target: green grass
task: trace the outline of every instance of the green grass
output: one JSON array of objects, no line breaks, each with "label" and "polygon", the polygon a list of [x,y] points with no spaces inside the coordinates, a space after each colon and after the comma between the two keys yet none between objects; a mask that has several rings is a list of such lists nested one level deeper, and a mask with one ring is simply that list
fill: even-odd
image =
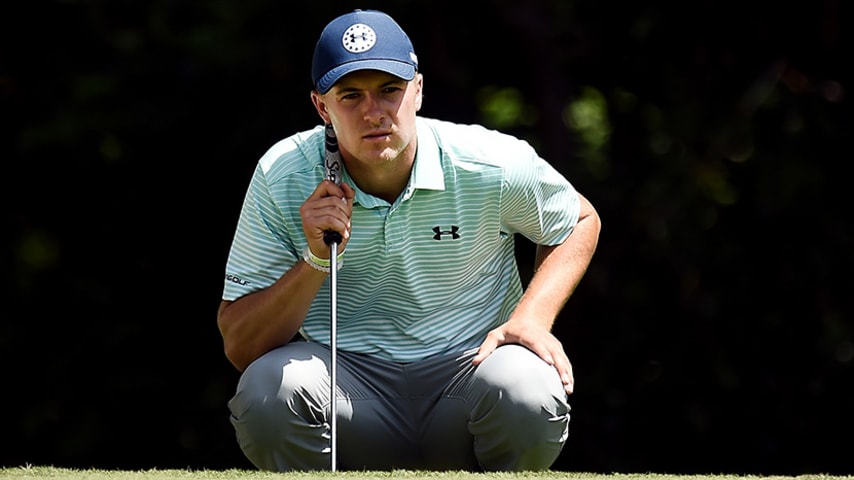
[{"label": "green grass", "polygon": [[72,480],[216,480],[220,479],[243,480],[264,480],[268,479],[285,480],[323,480],[339,478],[358,480],[383,480],[394,479],[417,480],[478,480],[493,479],[526,480],[532,479],[543,480],[752,480],[853,480],[852,476],[811,475],[789,476],[694,475],[670,475],[646,473],[632,474],[600,474],[550,471],[545,472],[497,473],[439,472],[398,470],[387,472],[348,472],[274,473],[246,470],[151,470],[135,471],[86,469],[82,470],[52,467],[24,466],[26,467],[0,468],[0,480],[37,479]]}]

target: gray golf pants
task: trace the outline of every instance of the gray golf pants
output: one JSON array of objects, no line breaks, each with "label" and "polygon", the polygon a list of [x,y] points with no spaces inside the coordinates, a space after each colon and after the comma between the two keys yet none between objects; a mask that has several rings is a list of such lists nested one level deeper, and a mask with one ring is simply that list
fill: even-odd
[{"label": "gray golf pants", "polygon": [[[406,469],[492,471],[547,470],[558,456],[567,437],[570,407],[556,370],[525,347],[504,344],[476,368],[471,363],[475,350],[403,364],[386,361],[365,355],[338,351],[337,384],[337,463],[340,470],[381,470]],[[298,340],[271,351],[254,361],[243,373],[229,407],[239,446],[257,468],[272,471],[326,470],[330,468],[329,346]]]}]

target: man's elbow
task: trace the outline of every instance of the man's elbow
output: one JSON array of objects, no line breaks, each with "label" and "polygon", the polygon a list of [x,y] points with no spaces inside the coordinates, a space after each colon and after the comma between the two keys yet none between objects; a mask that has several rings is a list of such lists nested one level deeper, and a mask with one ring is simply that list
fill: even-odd
[{"label": "man's elbow", "polygon": [[246,369],[253,359],[249,359],[241,349],[236,348],[228,342],[224,341],[223,343],[224,347],[224,354],[229,361],[239,372],[243,372]]},{"label": "man's elbow", "polygon": [[591,203],[583,196],[579,193],[579,197],[581,201],[581,207],[579,213],[578,221],[576,225],[576,229],[581,229],[585,231],[594,248],[597,243],[601,231],[602,225],[601,219],[598,213]]},{"label": "man's elbow", "polygon": [[233,323],[229,317],[228,307],[234,302],[222,301],[217,312],[217,325],[223,341],[223,351],[225,356],[228,360],[238,371],[242,372],[252,360],[247,360],[245,350],[241,343],[233,339],[233,335],[231,327]]}]

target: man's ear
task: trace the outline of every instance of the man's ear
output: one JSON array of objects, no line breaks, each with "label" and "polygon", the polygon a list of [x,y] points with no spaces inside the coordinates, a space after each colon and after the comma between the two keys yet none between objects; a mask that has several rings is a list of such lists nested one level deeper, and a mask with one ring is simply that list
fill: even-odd
[{"label": "man's ear", "polygon": [[420,111],[422,105],[423,97],[423,75],[417,72],[416,77],[416,97],[415,101],[416,111]]},{"label": "man's ear", "polygon": [[315,90],[311,90],[311,99],[314,106],[317,112],[325,124],[331,123],[331,119],[327,110],[327,106],[321,94]]}]

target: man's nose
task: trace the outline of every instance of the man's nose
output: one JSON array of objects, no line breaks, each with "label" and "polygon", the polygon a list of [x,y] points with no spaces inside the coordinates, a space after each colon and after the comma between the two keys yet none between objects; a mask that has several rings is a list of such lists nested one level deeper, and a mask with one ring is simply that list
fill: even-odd
[{"label": "man's nose", "polygon": [[365,95],[364,108],[364,119],[375,125],[381,124],[385,116],[385,113],[383,109],[381,99],[375,94],[369,93]]}]

